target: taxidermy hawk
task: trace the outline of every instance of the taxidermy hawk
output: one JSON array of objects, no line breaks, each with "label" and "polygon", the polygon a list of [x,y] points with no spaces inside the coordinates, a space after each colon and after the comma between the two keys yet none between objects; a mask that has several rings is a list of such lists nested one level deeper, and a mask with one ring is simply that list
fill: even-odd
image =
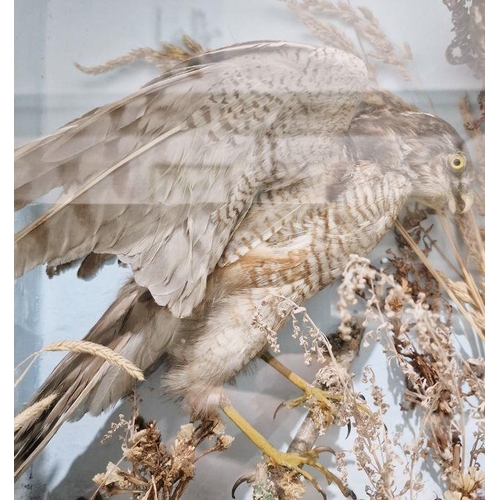
[{"label": "taxidermy hawk", "polygon": [[[111,348],[147,373],[163,359],[165,392],[180,399],[193,416],[205,416],[216,412],[223,401],[223,386],[267,348],[266,333],[252,321],[257,308],[267,327],[277,332],[287,320],[268,298],[282,296],[299,305],[338,278],[352,253],[367,255],[388,231],[409,199],[439,210],[447,205],[455,213],[471,207],[473,175],[463,140],[451,126],[439,118],[400,104],[388,94],[370,92],[365,64],[352,55],[333,48],[277,41],[263,41],[240,44],[192,57],[125,98],[89,112],[51,134],[15,150],[15,201],[17,210],[49,193],[58,195],[51,207],[15,235],[15,270],[17,277],[41,264],[55,266],[98,254],[115,255],[132,270],[133,276],[85,339]],[[136,382],[129,374],[99,358],[72,352],[57,367],[29,404],[55,393],[58,397],[43,413],[24,424],[15,434],[15,472],[21,474],[64,421],[86,413],[98,414],[131,392]]]}]

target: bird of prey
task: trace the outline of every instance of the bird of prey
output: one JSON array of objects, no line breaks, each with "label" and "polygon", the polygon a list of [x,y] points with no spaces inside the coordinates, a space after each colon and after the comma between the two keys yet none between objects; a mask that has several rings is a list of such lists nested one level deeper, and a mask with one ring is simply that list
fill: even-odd
[{"label": "bird of prey", "polygon": [[[267,348],[267,332],[252,320],[257,309],[264,324],[277,332],[287,320],[268,298],[279,295],[299,305],[335,280],[352,254],[367,255],[392,226],[408,200],[414,200],[439,210],[447,205],[452,212],[466,210],[471,206],[473,173],[463,140],[451,126],[438,117],[404,106],[382,93],[376,100],[369,91],[366,68],[361,60],[338,49],[278,41],[259,41],[231,46],[192,57],[123,99],[91,111],[49,135],[19,148],[15,155],[15,200],[17,210],[49,193],[58,197],[50,208],[15,235],[15,271],[18,276],[41,264],[52,266],[111,253],[130,266],[133,276],[85,339],[109,347],[148,372],[163,359],[165,393],[180,399],[192,415],[201,416],[217,413],[219,405],[231,417],[237,418],[223,398],[223,387]],[[55,393],[57,397],[48,409],[22,426],[15,434],[15,475],[22,473],[64,421],[89,412],[96,415],[128,394],[135,385],[132,376],[99,358],[72,352],[60,363],[31,400],[31,404]]]}]

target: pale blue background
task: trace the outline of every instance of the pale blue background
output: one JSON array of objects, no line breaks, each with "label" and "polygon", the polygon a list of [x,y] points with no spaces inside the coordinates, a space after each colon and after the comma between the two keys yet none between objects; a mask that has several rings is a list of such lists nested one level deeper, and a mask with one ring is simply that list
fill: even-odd
[{"label": "pale blue background", "polygon": [[[24,0],[15,2],[15,132],[17,145],[51,130],[95,107],[127,94],[157,75],[156,67],[142,63],[98,77],[86,76],[74,68],[73,62],[89,65],[99,64],[141,46],[159,47],[159,40],[177,43],[184,32],[211,48],[256,39],[280,39],[318,43],[295,14],[278,0],[182,0],[149,1],[117,0]],[[474,98],[481,85],[464,66],[450,66],[443,55],[452,38],[450,14],[442,2],[435,0],[380,0],[376,2],[358,1],[351,4],[370,6],[389,38],[399,46],[406,41],[411,45],[414,61],[409,66],[416,80],[404,83],[394,69],[381,67],[380,82],[389,89],[401,93],[430,110],[428,96],[432,97],[437,113],[461,127],[456,105],[462,92],[469,90]],[[81,338],[105,310],[128,275],[127,271],[108,265],[94,281],[80,282],[71,271],[49,281],[42,269],[34,270],[15,284],[16,361],[20,361],[36,350],[56,340]],[[107,461],[120,457],[118,440],[102,446],[99,442],[119,413],[130,414],[129,404],[124,404],[98,418],[88,417],[63,427],[31,469],[16,486],[16,499],[76,499],[80,495],[90,496],[93,490],[92,475],[105,470]],[[295,389],[269,367],[258,361],[250,374],[238,377],[236,386],[226,390],[236,407],[278,447],[285,450],[304,414],[301,410],[281,411],[279,423],[272,420],[274,410],[282,400],[297,396]],[[229,498],[232,485],[239,476],[253,469],[261,454],[229,423],[228,432],[237,438],[227,453],[210,455],[199,462],[195,480],[185,496],[186,500]],[[141,387],[141,412],[148,419],[157,419],[166,437],[171,438],[177,428],[189,418],[158,390],[159,378],[158,373]],[[392,382],[385,357],[377,345],[364,349],[353,368],[358,380],[363,366],[370,362],[388,393],[387,402],[393,406],[386,420],[389,431],[404,425],[409,432],[417,432],[401,416],[398,407],[402,391]],[[16,407],[20,407],[50,372],[62,355],[44,354],[15,394]],[[333,331],[336,323],[335,291],[328,289],[309,304],[310,315],[326,333]],[[279,358],[311,381],[316,370],[303,366],[299,346],[288,340],[287,329],[281,336],[282,354]],[[345,440],[346,429],[342,429],[319,440],[340,449],[348,449],[353,440]],[[360,498],[364,498],[365,476],[355,471],[350,485]],[[430,476],[428,490],[418,498],[432,500],[439,491]],[[392,243],[389,235],[374,256],[380,255]],[[249,490],[241,485],[236,498],[250,498]],[[335,487],[330,487],[329,498],[342,498]],[[323,463],[333,468],[334,463],[329,456],[323,456]],[[311,489],[306,498],[316,499],[320,496]],[[320,483],[326,487],[324,479],[318,476]]]}]

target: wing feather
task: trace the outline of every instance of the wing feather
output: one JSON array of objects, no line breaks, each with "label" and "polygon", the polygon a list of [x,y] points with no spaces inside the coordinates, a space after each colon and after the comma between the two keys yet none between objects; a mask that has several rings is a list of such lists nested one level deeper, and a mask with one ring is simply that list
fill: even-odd
[{"label": "wing feather", "polygon": [[[27,407],[51,395],[57,395],[55,401],[42,414],[25,420],[23,426],[15,432],[15,477],[19,476],[42,450],[65,421],[79,419],[87,412],[97,415],[131,392],[137,382],[128,373],[100,357],[79,353],[70,353],[61,362],[32,398]],[[155,369],[161,361],[170,343],[178,330],[180,320],[172,316],[167,310],[158,308],[147,291],[132,282],[123,286],[117,298],[87,335],[84,340],[103,345],[113,350],[129,360],[146,373]]]},{"label": "wing feather", "polygon": [[304,134],[323,138],[347,131],[366,82],[366,71],[362,61],[335,49],[282,42],[256,42],[231,47],[194,57],[126,98],[90,112],[48,136],[18,149],[16,153],[15,194],[16,206],[22,207],[55,190],[62,191],[53,206],[16,235],[16,275],[43,263],[57,265],[83,257],[92,252],[114,254],[131,265],[137,284],[148,288],[159,305],[168,306],[175,316],[187,316],[203,298],[207,276],[213,271],[232,236],[259,193],[274,187],[283,187],[307,178],[307,170],[297,149]]}]

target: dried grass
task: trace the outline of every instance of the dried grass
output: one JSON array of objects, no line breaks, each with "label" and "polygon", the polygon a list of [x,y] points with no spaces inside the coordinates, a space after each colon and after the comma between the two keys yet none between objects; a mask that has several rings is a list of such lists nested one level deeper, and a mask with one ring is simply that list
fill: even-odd
[{"label": "dried grass", "polygon": [[[371,75],[375,80],[376,72],[376,63],[383,63],[395,67],[403,79],[407,80],[411,79],[406,63],[412,58],[410,46],[405,43],[402,48],[397,48],[388,38],[370,9],[363,7],[356,8],[345,2],[336,2],[328,0],[282,0],[294,11],[317,38],[327,45],[349,52],[363,59]],[[355,44],[345,32],[345,27],[353,28],[360,49],[355,49]],[[325,18],[330,18],[334,21],[343,24],[342,28],[333,23],[327,23]]]},{"label": "dried grass", "polygon": [[[353,54],[364,60],[369,72],[375,81],[376,75],[376,63],[381,63],[395,67],[403,79],[407,80],[411,79],[407,66],[408,61],[412,59],[411,48],[406,42],[399,48],[389,40],[370,9],[362,7],[356,9],[346,2],[335,2],[327,0],[280,0],[292,9],[317,38],[325,44]],[[96,75],[112,71],[118,68],[132,64],[138,61],[143,61],[154,64],[162,71],[166,71],[170,69],[176,64],[193,56],[209,50],[185,34],[182,40],[184,47],[161,42],[161,50],[145,47],[132,49],[129,53],[99,65],[87,67],[75,62],[75,65],[79,70],[87,74]],[[355,41],[345,33],[345,26],[352,28],[355,35]],[[326,18],[331,18],[342,26],[326,21]]]},{"label": "dried grass", "polygon": [[66,340],[56,342],[34,353],[20,363],[16,368],[17,370],[28,361],[30,361],[28,366],[18,378],[15,382],[14,388],[19,384],[38,357],[40,355],[45,352],[68,351],[68,352],[88,354],[92,356],[99,357],[112,364],[122,369],[134,378],[140,381],[145,380],[143,373],[137,366],[124,357],[118,354],[113,350],[103,345],[92,342],[80,340],[81,341],[72,341]]},{"label": "dried grass", "polygon": [[[399,221],[396,221],[395,225],[397,229],[433,277],[442,287],[454,302],[456,306],[470,325],[481,339],[484,340],[484,331],[474,320],[474,319],[464,306],[455,293],[454,288],[449,286],[450,280],[445,278],[431,263],[426,255],[414,241],[408,232]],[[468,297],[472,299],[469,294]]]},{"label": "dried grass", "polygon": [[37,418],[40,415],[48,408],[50,407],[52,403],[58,396],[57,394],[51,394],[34,404],[30,406],[24,410],[14,418],[14,432],[15,432],[22,428],[25,423]]},{"label": "dried grass", "polygon": [[84,73],[92,75],[97,75],[109,72],[124,66],[127,66],[138,61],[142,61],[155,64],[158,69],[163,72],[169,70],[174,65],[195,55],[205,52],[207,50],[202,48],[200,44],[185,34],[182,39],[185,48],[165,42],[161,42],[162,49],[158,50],[148,47],[137,48],[133,49],[127,54],[108,61],[100,65],[92,66],[84,66],[78,63],[75,63],[76,68]]}]

